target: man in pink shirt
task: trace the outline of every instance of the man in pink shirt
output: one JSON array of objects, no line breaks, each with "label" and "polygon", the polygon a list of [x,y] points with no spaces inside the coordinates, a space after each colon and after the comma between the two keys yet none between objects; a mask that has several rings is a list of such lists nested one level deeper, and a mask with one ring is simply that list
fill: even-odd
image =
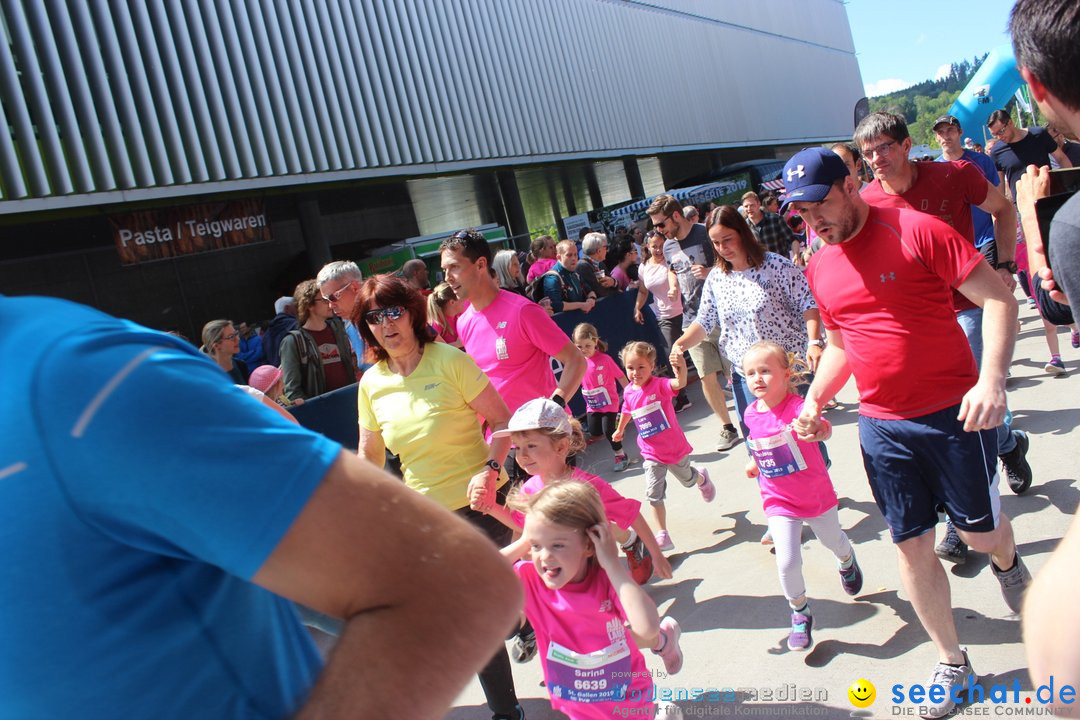
[{"label": "man in pink shirt", "polygon": [[[527,401],[541,396],[548,397],[563,406],[579,389],[586,367],[585,357],[540,306],[528,299],[500,288],[491,270],[491,250],[485,238],[474,230],[463,230],[444,240],[441,246],[441,265],[447,281],[460,299],[470,302],[458,318],[458,333],[466,351],[491,380],[512,413]],[[553,357],[564,366],[560,378],[556,381],[551,363]]]}]

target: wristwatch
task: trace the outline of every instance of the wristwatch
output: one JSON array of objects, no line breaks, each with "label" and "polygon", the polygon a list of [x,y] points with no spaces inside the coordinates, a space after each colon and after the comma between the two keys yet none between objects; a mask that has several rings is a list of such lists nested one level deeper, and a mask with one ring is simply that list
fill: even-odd
[{"label": "wristwatch", "polygon": [[1016,262],[1012,260],[1008,260],[1010,261],[1005,261],[996,263],[995,269],[1006,269],[1009,273],[1014,274],[1018,271],[1018,268]]},{"label": "wristwatch", "polygon": [[825,347],[825,341],[821,339],[812,339],[808,341],[808,345],[812,346]]},{"label": "wristwatch", "polygon": [[561,394],[557,394],[550,397],[551,401],[555,403],[561,407],[565,408],[566,404],[566,400],[562,396]]},{"label": "wristwatch", "polygon": [[499,462],[493,459],[489,459],[485,462],[485,466],[496,472],[498,474],[501,470],[501,466]]}]

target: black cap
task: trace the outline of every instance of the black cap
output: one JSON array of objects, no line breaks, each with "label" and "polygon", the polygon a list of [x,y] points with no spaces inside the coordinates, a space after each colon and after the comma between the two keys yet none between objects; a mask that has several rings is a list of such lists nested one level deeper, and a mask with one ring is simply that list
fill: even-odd
[{"label": "black cap", "polygon": [[959,121],[955,116],[949,115],[943,115],[935,120],[935,121],[931,129],[936,130],[939,125],[945,124],[953,126],[962,131],[961,125]]}]

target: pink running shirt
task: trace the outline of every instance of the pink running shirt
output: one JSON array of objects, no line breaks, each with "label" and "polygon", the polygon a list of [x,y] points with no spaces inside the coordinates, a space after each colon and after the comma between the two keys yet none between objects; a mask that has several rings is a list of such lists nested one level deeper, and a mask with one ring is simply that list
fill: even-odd
[{"label": "pink running shirt", "polygon": [[[636,500],[626,498],[613,488],[602,478],[574,467],[571,476],[571,480],[591,484],[598,492],[603,504],[605,513],[609,521],[624,529],[629,529],[640,513],[641,503]],[[526,494],[536,494],[546,485],[540,476],[536,475],[529,478],[526,482],[522,484],[520,490]],[[513,511],[511,515],[516,524],[521,528],[524,524],[524,513]]]},{"label": "pink running shirt", "polygon": [[694,451],[677,421],[672,400],[677,393],[671,389],[671,380],[653,376],[641,389],[632,384],[625,387],[622,413],[631,415],[637,430],[639,450],[645,459],[664,464],[676,464]]},{"label": "pink running shirt", "polygon": [[618,379],[625,378],[625,374],[617,362],[606,354],[598,351],[591,357],[585,359],[587,365],[581,388],[588,412],[619,412]]},{"label": "pink running shirt", "polygon": [[525,613],[536,633],[540,661],[552,706],[575,720],[609,720],[626,715],[632,717],[654,717],[654,702],[645,698],[655,697],[651,679],[642,654],[625,628],[626,614],[606,573],[593,563],[582,582],[568,584],[557,590],[548,589],[531,562],[520,561],[513,566],[523,585],[525,597]]},{"label": "pink running shirt", "polygon": [[526,277],[526,283],[530,283],[541,275],[552,269],[557,261],[555,258],[541,258],[530,265]]},{"label": "pink running shirt", "polygon": [[571,341],[540,306],[528,299],[505,290],[500,290],[494,302],[479,312],[471,303],[458,317],[457,331],[465,350],[492,382],[512,413],[527,401],[539,397],[550,397],[557,385],[550,360]]},{"label": "pink running shirt", "polygon": [[804,518],[816,518],[837,504],[837,497],[823,459],[818,443],[809,443],[797,439],[791,429],[791,423],[802,411],[804,400],[799,395],[789,394],[779,406],[770,409],[757,399],[747,407],[743,419],[749,431],[751,452],[760,470],[758,481],[765,515]]}]

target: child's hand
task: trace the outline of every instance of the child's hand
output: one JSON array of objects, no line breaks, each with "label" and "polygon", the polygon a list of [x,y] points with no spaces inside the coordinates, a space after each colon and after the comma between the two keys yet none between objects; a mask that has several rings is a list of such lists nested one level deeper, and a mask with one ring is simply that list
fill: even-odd
[{"label": "child's hand", "polygon": [[759,468],[755,460],[751,459],[746,464],[745,470],[747,477],[752,479],[758,477],[760,472]]},{"label": "child's hand", "polygon": [[669,359],[673,369],[678,371],[686,368],[685,359],[681,351],[677,353],[673,351]]},{"label": "child's hand", "polygon": [[588,528],[587,535],[593,543],[598,563],[606,571],[619,564],[617,548],[608,523],[604,522]]},{"label": "child's hand", "polygon": [[617,443],[623,441],[624,431],[615,431],[611,437],[612,442]]},{"label": "child's hand", "polygon": [[660,579],[671,579],[673,575],[673,570],[668,560],[662,555],[652,555],[653,565],[653,571]]}]

